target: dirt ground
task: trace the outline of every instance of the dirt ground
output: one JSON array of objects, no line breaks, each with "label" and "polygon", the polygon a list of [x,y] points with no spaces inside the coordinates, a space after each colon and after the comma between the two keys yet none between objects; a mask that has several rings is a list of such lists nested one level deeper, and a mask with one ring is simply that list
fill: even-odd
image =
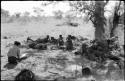
[{"label": "dirt ground", "polygon": [[[87,81],[86,78],[84,78],[78,77],[81,73],[81,65],[86,66],[88,66],[94,63],[84,58],[85,57],[75,56],[73,53],[73,51],[71,52],[60,50],[49,50],[51,49],[45,50],[41,50],[41,51],[30,49],[25,48],[21,48],[21,54],[25,53],[29,53],[31,56],[24,60],[19,63],[15,66],[11,66],[7,65],[7,53],[11,45],[16,40],[20,41],[23,45],[24,40],[26,40],[27,36],[42,37],[43,37],[48,34],[48,35],[56,37],[58,37],[59,34],[61,34],[65,37],[69,34],[77,36],[82,35],[80,36],[86,37],[90,39],[93,39],[94,37],[94,28],[91,23],[84,23],[80,20],[76,21],[80,23],[81,24],[77,27],[70,27],[66,25],[60,26],[55,26],[58,24],[62,24],[63,20],[47,19],[47,20],[43,22],[43,21],[29,23],[24,25],[17,23],[2,23],[1,26],[1,80],[13,80],[16,75],[23,69],[26,68],[31,70],[41,79],[52,79],[65,76],[66,78],[77,77],[77,78],[70,80],[73,81]],[[120,73],[118,72],[114,72],[112,79],[114,81],[118,81],[118,78]],[[54,62],[56,61],[51,61],[55,58],[59,58],[57,57],[61,57],[66,58],[60,61]],[[100,75],[98,78],[100,80],[105,78],[106,77],[102,75],[104,74],[100,74]],[[4,36],[11,37],[7,39],[3,39]],[[98,76],[91,76],[94,77],[93,79]],[[77,69],[78,73],[75,72]],[[69,80],[65,80],[66,81],[71,81]],[[59,81],[63,81],[63,80],[59,80]],[[88,77],[87,79],[89,79]],[[90,78],[91,80],[91,77]]]}]

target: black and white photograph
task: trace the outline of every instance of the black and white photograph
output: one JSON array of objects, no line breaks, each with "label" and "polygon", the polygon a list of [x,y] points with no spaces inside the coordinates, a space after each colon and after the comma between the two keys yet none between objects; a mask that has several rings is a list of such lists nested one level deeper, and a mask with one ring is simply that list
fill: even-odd
[{"label": "black and white photograph", "polygon": [[125,47],[124,42],[124,16],[125,12],[124,5],[125,7],[124,1],[118,0],[105,0],[99,1],[93,0],[83,1],[85,0],[71,1],[67,0],[61,1],[41,1],[30,0],[26,1],[1,1],[1,60],[1,80],[16,81],[125,81],[124,64],[125,60],[124,51]]}]

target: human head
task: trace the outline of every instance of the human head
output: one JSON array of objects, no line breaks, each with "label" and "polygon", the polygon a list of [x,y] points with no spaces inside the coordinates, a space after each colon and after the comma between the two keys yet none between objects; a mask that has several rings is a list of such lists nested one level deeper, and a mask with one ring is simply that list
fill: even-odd
[{"label": "human head", "polygon": [[68,35],[68,37],[71,37],[71,35]]},{"label": "human head", "polygon": [[62,35],[59,35],[60,38],[62,38]]},{"label": "human head", "polygon": [[47,38],[49,38],[49,35],[47,35]]},{"label": "human head", "polygon": [[19,46],[22,44],[18,41],[16,41],[15,40],[14,45]]},{"label": "human head", "polygon": [[55,39],[53,38],[55,37],[51,37],[51,40]]},{"label": "human head", "polygon": [[33,72],[27,69],[25,69],[21,70],[21,72],[15,77],[15,81],[20,81],[18,80],[25,81],[30,80],[31,81],[35,81],[35,76]]}]

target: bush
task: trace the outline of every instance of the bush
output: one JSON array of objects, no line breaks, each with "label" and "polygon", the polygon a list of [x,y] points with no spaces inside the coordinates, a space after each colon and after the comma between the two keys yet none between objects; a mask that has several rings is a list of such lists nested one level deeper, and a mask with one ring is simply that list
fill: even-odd
[{"label": "bush", "polygon": [[55,14],[55,18],[57,19],[61,19],[62,17],[63,12],[59,10],[59,11],[52,12]]}]

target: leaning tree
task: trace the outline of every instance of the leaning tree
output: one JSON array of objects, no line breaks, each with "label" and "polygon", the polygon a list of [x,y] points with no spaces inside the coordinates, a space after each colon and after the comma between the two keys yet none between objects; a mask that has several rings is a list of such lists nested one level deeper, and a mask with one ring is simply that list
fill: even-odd
[{"label": "leaning tree", "polygon": [[[104,39],[109,38],[115,35],[114,32],[114,31],[118,26],[121,14],[119,14],[121,5],[125,5],[120,3],[124,3],[120,1],[116,1],[115,7],[114,5],[112,11],[109,11],[105,10],[105,6],[108,5],[109,1],[110,0],[102,1],[96,1],[92,0],[88,1],[76,1],[70,2],[70,6],[74,8],[73,9],[78,11],[81,12],[85,13],[92,22],[95,28],[95,39],[100,40],[98,41],[103,41]],[[107,17],[104,15],[108,12],[112,13],[112,15],[111,15],[108,17]],[[123,9],[124,11],[124,8]]]}]

